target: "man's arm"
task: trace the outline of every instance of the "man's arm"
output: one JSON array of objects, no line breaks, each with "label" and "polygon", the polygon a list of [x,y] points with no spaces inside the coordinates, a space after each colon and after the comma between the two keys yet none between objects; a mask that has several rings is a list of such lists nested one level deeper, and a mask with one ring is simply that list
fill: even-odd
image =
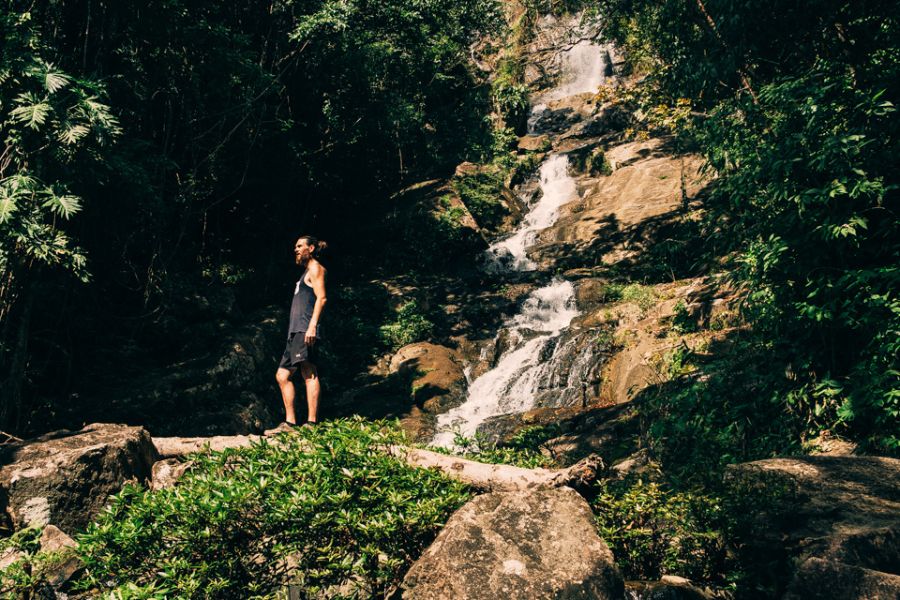
[{"label": "man's arm", "polygon": [[325,281],[325,269],[317,262],[311,264],[309,268],[309,274],[311,286],[316,297],[312,315],[310,321],[305,337],[306,344],[312,346],[315,342],[318,323],[327,300],[326,296]]}]

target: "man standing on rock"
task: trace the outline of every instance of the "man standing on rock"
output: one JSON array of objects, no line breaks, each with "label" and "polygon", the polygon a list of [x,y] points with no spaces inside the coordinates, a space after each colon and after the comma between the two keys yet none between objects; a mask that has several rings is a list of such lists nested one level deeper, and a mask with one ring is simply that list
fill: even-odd
[{"label": "man standing on rock", "polygon": [[295,261],[304,271],[295,285],[290,312],[287,344],[276,372],[276,379],[279,385],[285,409],[285,420],[272,432],[284,431],[297,426],[295,407],[295,387],[291,377],[299,370],[305,384],[308,409],[307,425],[317,424],[320,387],[317,369],[314,363],[316,345],[319,338],[319,324],[326,301],[325,280],[327,271],[316,259],[327,246],[326,242],[305,234],[297,240],[294,249]]}]

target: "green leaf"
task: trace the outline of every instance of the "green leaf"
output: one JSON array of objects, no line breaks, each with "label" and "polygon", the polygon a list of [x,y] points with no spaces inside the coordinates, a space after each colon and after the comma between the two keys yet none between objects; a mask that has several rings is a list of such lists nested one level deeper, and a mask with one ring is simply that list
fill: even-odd
[{"label": "green leaf", "polygon": [[48,65],[48,70],[45,74],[44,79],[44,83],[47,90],[52,94],[60,90],[69,84],[70,78],[64,73],[53,71],[53,65]]},{"label": "green leaf", "polygon": [[47,199],[42,205],[66,219],[70,218],[81,209],[81,203],[79,197],[72,195],[58,195],[48,190]]},{"label": "green leaf", "polygon": [[32,94],[22,94],[15,99],[22,105],[17,107],[10,112],[10,116],[17,122],[22,123],[31,128],[36,130],[45,123],[52,110],[51,105],[45,101],[40,101]]}]

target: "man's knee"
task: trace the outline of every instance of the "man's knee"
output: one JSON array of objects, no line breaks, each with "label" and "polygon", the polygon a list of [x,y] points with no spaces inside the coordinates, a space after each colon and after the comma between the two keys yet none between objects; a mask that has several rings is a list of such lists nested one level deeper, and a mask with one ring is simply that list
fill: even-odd
[{"label": "man's knee", "polygon": [[300,362],[300,372],[302,377],[306,380],[313,379],[317,378],[317,370],[314,364],[308,361]]},{"label": "man's knee", "polygon": [[284,368],[280,368],[276,371],[275,378],[279,385],[284,385],[291,381],[292,371]]}]

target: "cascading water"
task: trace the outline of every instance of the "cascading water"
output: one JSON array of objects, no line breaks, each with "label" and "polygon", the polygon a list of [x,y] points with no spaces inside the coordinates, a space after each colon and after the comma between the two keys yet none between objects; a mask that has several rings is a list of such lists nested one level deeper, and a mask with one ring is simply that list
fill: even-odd
[{"label": "cascading water", "polygon": [[587,40],[582,40],[560,55],[563,82],[542,96],[542,101],[546,102],[586,92],[596,92],[599,86],[604,83],[607,70],[606,57],[607,52],[601,47]]},{"label": "cascading water", "polygon": [[[506,336],[507,348],[497,360],[495,366],[472,382],[465,402],[438,417],[433,445],[453,447],[456,433],[471,438],[483,422],[492,416],[523,412],[533,407],[541,394],[560,375],[552,371],[558,366],[558,356],[561,352],[560,338],[578,312],[575,306],[574,287],[570,281],[555,279],[551,283],[532,292],[517,315],[507,320],[498,335]],[[495,273],[536,270],[537,266],[527,255],[527,249],[535,243],[541,230],[551,226],[557,219],[560,207],[578,197],[575,181],[568,173],[568,156],[551,153],[539,168],[541,196],[530,208],[519,227],[512,235],[491,245],[487,252],[486,269]],[[596,89],[604,80],[605,69],[603,48],[587,42],[580,42],[561,57],[563,81],[542,99],[546,101]],[[587,372],[591,367],[578,358],[569,369],[578,373]],[[537,105],[531,116],[546,109],[546,105]],[[529,129],[536,121],[529,119]]]},{"label": "cascading water", "polygon": [[532,406],[538,389],[542,363],[540,359],[543,352],[579,313],[574,305],[574,287],[570,281],[556,280],[549,285],[538,289],[531,293],[520,312],[504,324],[503,330],[509,337],[510,347],[500,358],[495,367],[478,378],[470,385],[467,400],[461,405],[438,417],[438,433],[431,444],[452,448],[456,432],[468,437],[474,436],[479,425],[492,416],[525,411]]},{"label": "cascading water", "polygon": [[539,119],[548,109],[548,103],[573,95],[590,92],[597,92],[598,88],[606,82],[607,75],[612,69],[610,49],[582,39],[567,50],[559,55],[559,68],[562,75],[562,81],[557,86],[545,93],[541,94],[531,112],[528,122],[529,133],[535,133],[535,127]]},{"label": "cascading water", "polygon": [[509,237],[497,242],[490,246],[487,252],[487,269],[494,272],[506,270],[528,271],[536,268],[536,264],[527,257],[526,249],[534,244],[540,231],[552,225],[557,218],[560,206],[573,199],[578,195],[574,180],[568,174],[568,159],[565,155],[553,154],[543,162],[539,170],[542,194],[526,215],[518,229]]}]

